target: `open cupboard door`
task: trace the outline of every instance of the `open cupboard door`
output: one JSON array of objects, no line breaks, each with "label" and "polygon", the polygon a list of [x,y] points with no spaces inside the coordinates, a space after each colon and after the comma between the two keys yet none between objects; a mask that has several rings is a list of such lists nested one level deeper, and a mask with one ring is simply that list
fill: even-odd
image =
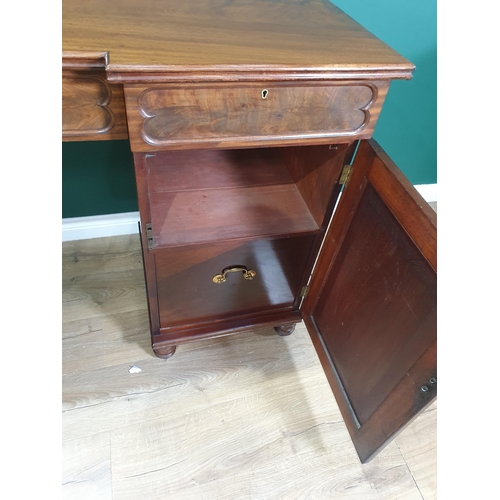
[{"label": "open cupboard door", "polygon": [[437,385],[436,356],[436,214],[374,140],[361,141],[354,161],[350,180],[345,187],[327,234],[310,282],[308,293],[302,304],[302,315],[340,408],[361,462],[368,461],[421,410],[435,398]]}]

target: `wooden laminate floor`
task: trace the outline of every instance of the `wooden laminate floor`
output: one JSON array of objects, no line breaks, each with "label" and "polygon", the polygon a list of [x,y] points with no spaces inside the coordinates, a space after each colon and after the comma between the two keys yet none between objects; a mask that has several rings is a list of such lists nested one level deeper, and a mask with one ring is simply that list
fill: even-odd
[{"label": "wooden laminate floor", "polygon": [[[268,329],[179,347],[174,357],[167,361],[156,358],[150,348],[148,319],[139,238],[133,235],[63,243],[63,498],[68,500],[241,499],[436,499],[436,402],[430,407],[368,464],[360,464],[327,381],[306,330],[301,324],[290,337],[280,337]],[[140,373],[130,373],[130,367],[139,367]]]}]

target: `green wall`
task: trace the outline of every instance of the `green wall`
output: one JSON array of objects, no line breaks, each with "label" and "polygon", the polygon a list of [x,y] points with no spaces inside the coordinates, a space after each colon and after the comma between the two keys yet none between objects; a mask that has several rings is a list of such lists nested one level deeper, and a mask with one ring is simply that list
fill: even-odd
[{"label": "green wall", "polygon": [[62,144],[62,214],[63,218],[138,211],[133,160],[128,141],[97,141],[93,142],[74,142]]},{"label": "green wall", "polygon": [[[380,117],[374,136],[413,184],[436,184],[436,0],[428,0],[415,3],[402,0],[335,0],[331,1],[374,34],[415,64],[417,68],[411,81],[393,81]],[[138,211],[132,158],[127,141],[101,141],[95,142],[62,143],[62,210],[63,218]]]},{"label": "green wall", "polygon": [[332,2],[375,35],[417,66],[412,79],[392,82],[374,134],[375,138],[413,184],[433,184],[437,182],[437,7],[437,0],[426,0],[419,2],[412,2],[405,0],[334,0]]}]

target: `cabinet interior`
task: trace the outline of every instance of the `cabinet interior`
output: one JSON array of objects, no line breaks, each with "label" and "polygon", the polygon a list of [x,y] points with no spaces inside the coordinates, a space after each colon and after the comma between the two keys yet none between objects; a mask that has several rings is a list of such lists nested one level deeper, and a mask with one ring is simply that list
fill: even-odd
[{"label": "cabinet interior", "polygon": [[327,146],[304,146],[288,148],[265,148],[255,149],[171,151],[159,152],[147,158],[149,180],[148,184],[152,227],[155,248],[181,246],[225,240],[256,238],[317,233],[324,224],[325,215],[331,202],[332,192],[341,169],[346,147],[342,145],[332,149]]}]

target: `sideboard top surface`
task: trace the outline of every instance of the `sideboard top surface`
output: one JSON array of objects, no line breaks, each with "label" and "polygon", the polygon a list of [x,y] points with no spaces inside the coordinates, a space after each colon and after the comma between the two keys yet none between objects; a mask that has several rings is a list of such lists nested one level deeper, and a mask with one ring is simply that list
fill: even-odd
[{"label": "sideboard top surface", "polygon": [[305,74],[322,75],[326,78],[375,78],[379,79],[410,78],[415,66],[362,27],[338,8],[326,0],[184,0],[67,0],[63,0],[63,62],[67,67],[90,66],[104,66],[110,80],[145,80],[156,77],[168,81],[165,75],[181,73],[195,75],[221,75],[234,73],[263,74],[297,77]]}]

